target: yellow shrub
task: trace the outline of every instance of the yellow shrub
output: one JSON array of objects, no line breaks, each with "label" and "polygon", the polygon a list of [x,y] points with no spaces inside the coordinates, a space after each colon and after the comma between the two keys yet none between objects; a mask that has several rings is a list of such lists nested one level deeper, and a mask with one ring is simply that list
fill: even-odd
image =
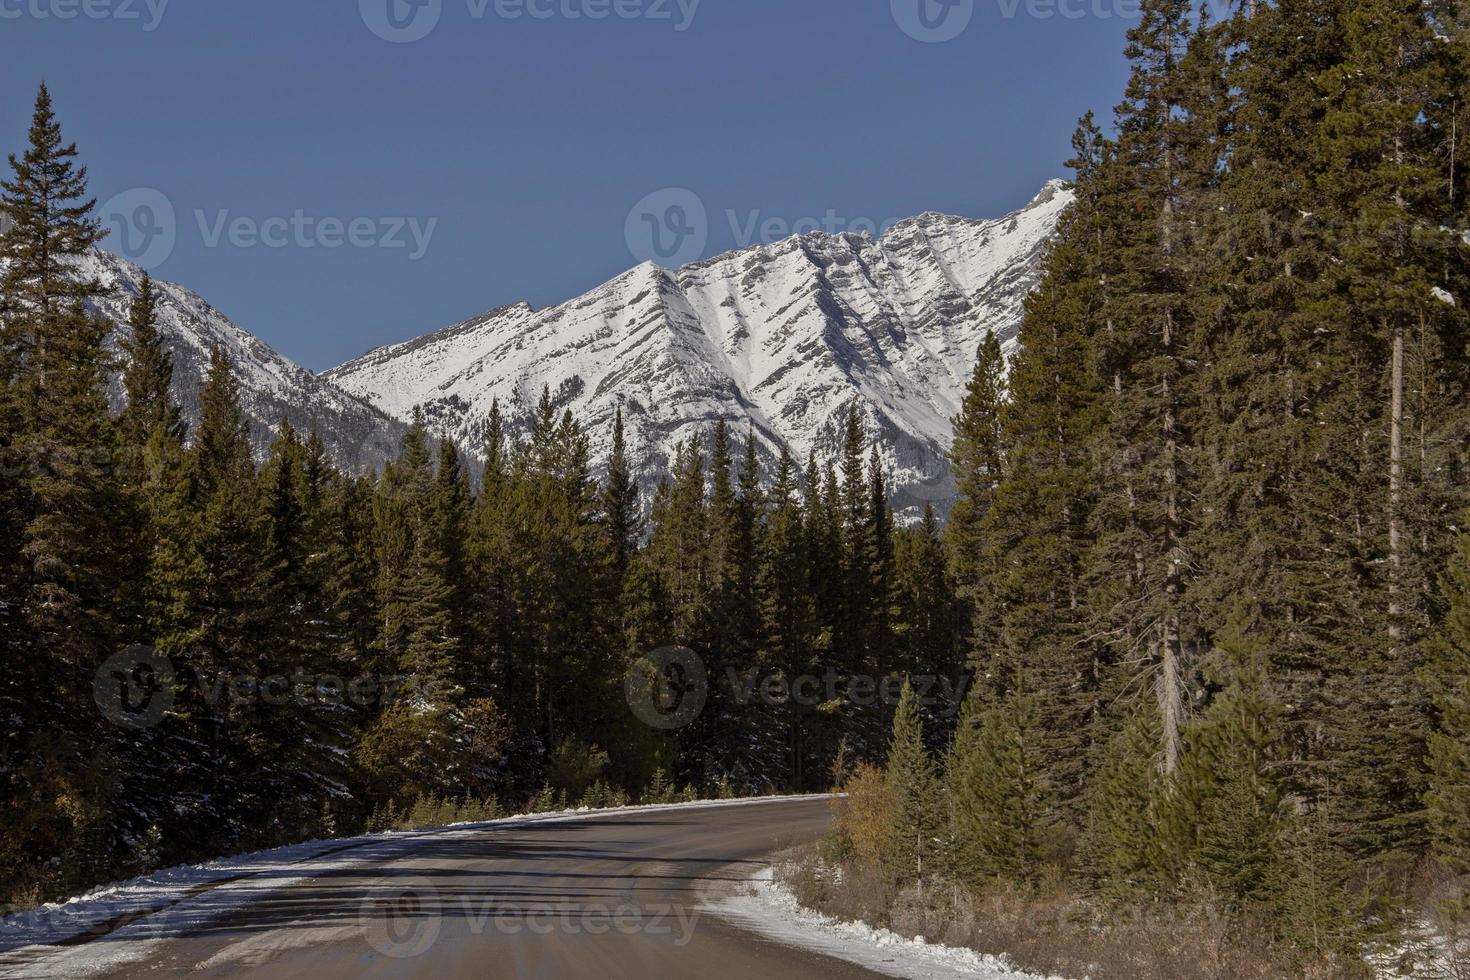
[{"label": "yellow shrub", "polygon": [[834,822],[837,835],[858,861],[876,868],[888,867],[896,845],[893,795],[886,774],[878,767],[864,764],[842,786],[846,796],[834,800]]}]

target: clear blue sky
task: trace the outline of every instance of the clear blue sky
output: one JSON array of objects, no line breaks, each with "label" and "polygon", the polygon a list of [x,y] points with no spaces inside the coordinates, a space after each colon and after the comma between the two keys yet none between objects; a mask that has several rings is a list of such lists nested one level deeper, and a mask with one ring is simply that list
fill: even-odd
[{"label": "clear blue sky", "polygon": [[[634,204],[663,188],[688,188],[708,210],[708,256],[736,246],[756,215],[774,229],[831,213],[857,228],[929,210],[988,217],[1022,205],[1048,177],[1061,176],[1075,118],[1089,107],[1104,111],[1119,99],[1125,69],[1120,53],[1128,20],[1115,16],[1037,16],[1012,0],[977,0],[965,31],[944,43],[920,43],[899,27],[907,0],[701,0],[685,30],[678,0],[487,0],[414,0],[440,6],[433,31],[412,43],[389,43],[369,29],[419,31],[437,11],[395,0],[396,22],[384,19],[385,0],[171,0],[156,19],[158,0],[0,0],[0,149],[21,149],[36,83],[48,81],[67,137],[78,142],[100,200],[139,186],[161,190],[176,211],[176,241],[154,274],[194,288],[242,326],[309,368],[322,370],[378,344],[401,340],[522,298],[540,307],[572,297],[636,264],[626,231]],[[295,233],[279,222],[258,229],[286,247],[266,247],[219,225],[225,219],[359,219],[359,243],[390,237],[394,218],[437,219],[422,258],[407,227],[395,237],[407,247],[320,247],[346,237],[345,228]]]}]

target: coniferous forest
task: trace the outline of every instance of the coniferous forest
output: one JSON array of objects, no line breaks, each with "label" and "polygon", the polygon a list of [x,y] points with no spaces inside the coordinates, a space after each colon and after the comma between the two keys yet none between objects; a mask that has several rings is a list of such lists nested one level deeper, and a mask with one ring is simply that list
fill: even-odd
[{"label": "coniferous forest", "polygon": [[[254,458],[227,359],[211,363],[197,426],[182,423],[147,284],[133,303],[127,356],[112,364],[73,258],[100,241],[81,167],[42,88],[28,142],[3,186],[0,537],[1,898],[20,905],[129,873],[248,848],[393,824],[411,814],[851,788],[837,849],[906,883],[935,877],[977,889],[1061,880],[1117,914],[1206,899],[1237,922],[1253,922],[1297,963],[1348,963],[1374,939],[1411,929],[1411,896],[1431,886],[1446,922],[1470,917],[1470,410],[1470,178],[1470,49],[1461,5],[1397,0],[1251,2],[1215,22],[1183,0],[1147,0],[1126,39],[1131,78],[1109,126],[1085,115],[1073,136],[1075,200],[1048,255],[1009,363],[994,337],[980,349],[951,454],[960,494],[942,527],[932,511],[907,527],[890,511],[882,462],[852,413],[835,456],[758,464],[753,441],[720,425],[682,449],[658,491],[641,498],[618,439],[607,467],[594,466],[582,425],[545,395],[528,430],[492,413],[482,446],[455,448],[416,423],[382,473],[342,473],[312,435],[281,426],[265,456]],[[679,727],[650,725],[630,711],[625,676],[649,650],[695,650],[709,680],[700,712]],[[837,677],[814,698],[750,696],[768,681]],[[866,696],[854,679],[912,678],[901,699]],[[132,715],[98,710],[115,680]],[[106,383],[120,372],[127,405],[110,411]],[[141,663],[154,688],[135,705]],[[881,833],[853,816],[869,806]]]},{"label": "coniferous forest", "polygon": [[[4,449],[4,786],[0,881],[10,903],[68,894],[94,882],[210,855],[417,820],[474,816],[510,809],[829,788],[835,756],[881,759],[887,723],[884,710],[844,711],[846,678],[925,675],[963,684],[963,656],[940,527],[931,512],[913,529],[895,526],[879,465],[852,413],[839,460],[782,460],[762,482],[752,439],[719,426],[683,448],[666,482],[645,502],[632,482],[618,429],[606,475],[595,480],[584,430],[544,394],[528,433],[514,440],[493,412],[473,463],[415,423],[382,473],[355,476],[336,469],[316,437],[282,423],[263,459],[255,459],[230,362],[217,351],[200,395],[200,421],[190,430],[171,401],[172,363],[155,323],[151,282],[131,302],[126,356],[110,364],[102,342],[109,328],[87,305],[99,287],[78,277],[71,260],[100,240],[75,148],[65,142],[43,86],[26,148],[4,185]],[[709,682],[703,711],[681,728],[643,723],[629,708],[625,677],[644,652],[677,645],[698,652]],[[831,674],[843,688],[796,700],[753,695],[769,677]],[[108,373],[120,372],[126,407],[109,411]]]}]

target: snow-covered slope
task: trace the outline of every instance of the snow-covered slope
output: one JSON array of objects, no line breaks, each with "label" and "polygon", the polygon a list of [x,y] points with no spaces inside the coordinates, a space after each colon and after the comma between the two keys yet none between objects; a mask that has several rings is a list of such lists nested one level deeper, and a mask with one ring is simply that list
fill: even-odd
[{"label": "snow-covered slope", "polygon": [[544,386],[587,425],[599,460],[609,448],[613,412],[621,403],[640,482],[649,487],[664,473],[676,445],[725,419],[737,435],[753,429],[768,463],[784,441],[798,458],[835,451],[841,414],[856,403],[881,445],[900,507],[931,500],[943,509],[953,490],[946,459],[951,430],[979,344],[988,331],[1012,343],[1025,297],[1037,280],[1039,258],[1072,194],[1053,180],[1025,208],[998,219],[983,221],[929,213],[900,223],[882,236],[814,233],[726,254],[672,271],[647,263],[572,301],[537,312],[525,303],[505,307],[412,341],[372,351],[322,376],[401,420],[421,406],[436,431],[476,448],[491,401],[496,397],[516,428],[524,428]]},{"label": "snow-covered slope", "polygon": [[[357,471],[373,468],[396,451],[404,426],[375,407],[298,366],[238,326],[194,292],[174,284],[156,280],[158,326],[174,359],[174,395],[192,426],[198,419],[198,395],[213,346],[221,346],[232,357],[241,391],[242,407],[250,421],[253,443],[261,452],[284,416],[303,434],[315,428],[338,464]],[[127,311],[142,279],[142,269],[112,254],[96,249],[83,260],[84,274],[99,279],[111,292],[95,305],[116,325],[107,345],[121,363],[121,342],[128,336]],[[115,376],[111,395],[116,403],[123,401],[120,386]]]}]

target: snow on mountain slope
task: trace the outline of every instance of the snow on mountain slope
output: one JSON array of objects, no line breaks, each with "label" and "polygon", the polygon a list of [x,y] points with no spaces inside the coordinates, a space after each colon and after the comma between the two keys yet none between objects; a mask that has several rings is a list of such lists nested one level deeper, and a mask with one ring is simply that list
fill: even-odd
[{"label": "snow on mountain slope", "polygon": [[[258,452],[264,451],[283,416],[304,435],[314,428],[338,464],[358,472],[375,467],[395,453],[405,426],[371,405],[298,366],[235,324],[194,292],[174,284],[156,280],[158,326],[174,359],[174,396],[192,427],[198,420],[198,395],[214,345],[230,353],[239,383],[243,409],[250,422],[252,440]],[[108,338],[109,351],[122,363],[121,342],[129,336],[128,309],[142,279],[142,269],[112,254],[96,249],[82,261],[83,274],[99,279],[111,292],[94,305],[116,326]],[[120,382],[115,375],[110,396],[117,405],[123,402]]]},{"label": "snow on mountain slope", "polygon": [[514,429],[524,430],[544,385],[588,427],[596,458],[606,458],[615,406],[622,404],[638,478],[647,489],[664,474],[678,442],[706,433],[721,418],[738,437],[753,429],[767,464],[785,442],[801,462],[813,451],[823,458],[836,450],[841,415],[856,403],[870,432],[877,435],[899,508],[930,500],[944,510],[953,491],[945,452],[978,346],[989,331],[1010,345],[1020,322],[1023,300],[1037,280],[1040,256],[1072,194],[1053,180],[1025,208],[998,219],[981,221],[929,213],[900,223],[877,240],[865,234],[810,234],[726,254],[672,271],[646,263],[576,299],[539,312],[524,304],[508,306],[406,343],[374,350],[322,376],[403,421],[420,406],[436,431],[477,448],[492,399],[498,398]]}]

